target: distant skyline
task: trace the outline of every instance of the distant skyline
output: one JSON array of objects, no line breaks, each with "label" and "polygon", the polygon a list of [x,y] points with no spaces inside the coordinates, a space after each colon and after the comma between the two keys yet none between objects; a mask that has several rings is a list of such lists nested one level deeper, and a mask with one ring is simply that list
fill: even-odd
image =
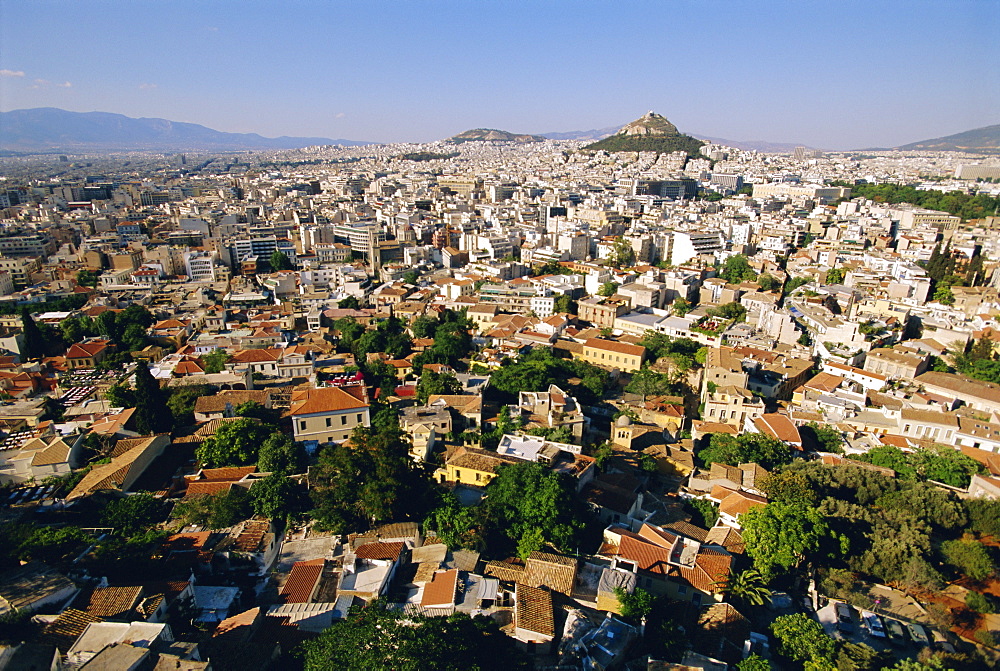
[{"label": "distant skyline", "polygon": [[251,0],[92,2],[0,0],[0,110],[52,106],[73,111],[100,111],[197,123],[222,131],[384,142],[432,142],[478,126],[522,133],[567,132],[625,124],[651,109],[664,115],[684,132],[744,141],[790,142],[828,149],[894,146],[1000,123],[1000,2],[972,0],[838,2],[685,0],[622,3],[575,1],[329,2],[298,0],[280,3]]}]

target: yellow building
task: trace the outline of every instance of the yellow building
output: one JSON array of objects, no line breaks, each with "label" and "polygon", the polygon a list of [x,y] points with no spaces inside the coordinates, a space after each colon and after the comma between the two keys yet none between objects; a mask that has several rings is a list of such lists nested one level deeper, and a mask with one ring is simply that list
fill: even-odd
[{"label": "yellow building", "polygon": [[307,447],[329,442],[346,440],[357,426],[370,426],[369,408],[364,387],[354,386],[352,387],[329,387],[293,392],[290,411],[295,441],[306,441]]},{"label": "yellow building", "polygon": [[581,359],[586,362],[607,368],[616,368],[625,372],[634,372],[640,369],[645,358],[646,349],[641,346],[595,338],[590,338],[584,344]]},{"label": "yellow building", "polygon": [[521,459],[503,455],[487,450],[468,447],[460,447],[446,462],[444,467],[438,469],[435,475],[439,482],[444,482],[480,487],[484,487],[496,476],[499,466],[506,464],[521,463]]}]

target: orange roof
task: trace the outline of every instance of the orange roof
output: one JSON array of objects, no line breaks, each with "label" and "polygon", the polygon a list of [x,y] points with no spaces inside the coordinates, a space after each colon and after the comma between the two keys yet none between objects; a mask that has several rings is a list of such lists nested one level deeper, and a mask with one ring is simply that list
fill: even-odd
[{"label": "orange roof", "polygon": [[176,374],[197,374],[204,373],[204,369],[197,363],[189,360],[185,360],[176,365],[173,372]]},{"label": "orange roof", "polygon": [[188,479],[200,481],[234,481],[239,480],[248,475],[256,472],[256,466],[246,466],[242,467],[230,467],[208,468],[202,469],[196,474],[192,476],[187,476]]},{"label": "orange roof", "polygon": [[346,391],[353,388],[326,387],[305,390],[293,393],[290,412],[291,416],[334,412],[355,409],[368,408],[367,402]]},{"label": "orange roof", "polygon": [[453,569],[444,571],[439,571],[434,574],[432,581],[425,586],[421,601],[421,607],[442,607],[454,605],[457,591],[458,579],[458,569]]},{"label": "orange roof", "polygon": [[791,445],[801,450],[802,439],[798,430],[792,422],[784,415],[776,413],[765,414],[753,420],[756,428],[764,434]]},{"label": "orange roof", "polygon": [[325,565],[325,560],[321,558],[313,560],[296,562],[293,566],[289,576],[282,588],[280,593],[285,603],[309,603],[317,583],[323,572]]},{"label": "orange roof", "polygon": [[66,358],[89,358],[95,356],[108,347],[110,341],[101,340],[84,343],[72,344],[65,354]]},{"label": "orange roof", "polygon": [[239,351],[233,354],[231,360],[236,363],[253,363],[276,362],[279,358],[273,351],[265,349],[249,349]]},{"label": "orange roof", "polygon": [[646,347],[596,338],[590,338],[584,343],[585,347],[589,347],[622,354],[636,356],[644,356]]},{"label": "orange roof", "polygon": [[192,498],[198,496],[223,494],[227,492],[233,487],[233,482],[191,482],[188,486],[185,492],[184,498]]},{"label": "orange roof", "polygon": [[396,560],[399,556],[404,546],[403,542],[392,542],[386,543],[380,542],[376,542],[359,546],[355,552],[357,558],[379,560]]}]

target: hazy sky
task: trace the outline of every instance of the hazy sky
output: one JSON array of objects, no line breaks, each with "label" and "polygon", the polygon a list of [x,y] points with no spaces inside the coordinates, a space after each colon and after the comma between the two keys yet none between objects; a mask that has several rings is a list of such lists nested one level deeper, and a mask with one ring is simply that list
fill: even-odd
[{"label": "hazy sky", "polygon": [[890,146],[1000,123],[1000,0],[868,1],[667,0],[630,2],[471,0],[449,2],[297,0],[91,1],[0,0],[0,110],[48,106],[77,111],[103,111],[192,122],[227,131],[384,141],[429,141],[479,126],[534,133],[591,129],[623,124],[652,109],[666,116],[683,131],[731,139],[803,143],[822,148]]}]

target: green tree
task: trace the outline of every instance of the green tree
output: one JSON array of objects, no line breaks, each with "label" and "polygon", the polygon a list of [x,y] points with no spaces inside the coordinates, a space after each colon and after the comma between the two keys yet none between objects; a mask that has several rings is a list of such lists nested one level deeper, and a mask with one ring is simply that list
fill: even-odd
[{"label": "green tree", "polygon": [[834,640],[827,635],[820,624],[803,613],[778,616],[771,625],[771,631],[778,644],[778,652],[786,657],[798,661],[812,664],[809,668],[818,669],[831,667],[836,648]]},{"label": "green tree", "polygon": [[1000,500],[970,498],[963,501],[970,528],[977,533],[983,535],[1000,536]]},{"label": "green tree", "polygon": [[973,580],[981,581],[995,574],[995,567],[985,547],[980,542],[970,539],[944,541],[941,545],[941,553],[947,563],[954,567]]},{"label": "green tree", "polygon": [[738,671],[770,671],[771,667],[769,662],[755,653],[737,663],[736,667]]},{"label": "green tree", "polygon": [[771,598],[771,591],[767,587],[767,582],[762,574],[753,567],[740,572],[731,571],[719,585],[723,593],[749,605],[756,606],[764,605]]},{"label": "green tree", "polygon": [[616,268],[621,268],[630,267],[635,262],[635,253],[630,243],[624,237],[620,236],[614,240],[608,259],[609,264]]},{"label": "green tree", "polygon": [[692,519],[692,522],[701,527],[710,529],[714,527],[719,517],[719,509],[718,505],[707,499],[701,498],[688,499],[687,503],[696,514]]},{"label": "green tree", "polygon": [[750,281],[754,280],[758,277],[758,273],[749,265],[746,255],[738,254],[728,258],[725,262],[719,276],[726,280],[728,284],[739,284],[745,281]]},{"label": "green tree", "polygon": [[205,526],[211,529],[220,529],[232,526],[252,516],[253,508],[248,490],[239,486],[233,486],[228,492],[214,495],[201,495],[183,499],[174,506],[172,517],[184,525],[196,525]]},{"label": "green tree", "polygon": [[546,542],[566,551],[573,547],[574,541],[582,527],[578,516],[574,484],[569,476],[555,472],[544,465],[532,462],[515,463],[500,466],[497,476],[487,485],[484,506],[488,528],[488,545],[498,550],[516,545],[519,555],[524,558],[533,551],[540,550]]},{"label": "green tree", "polygon": [[767,496],[767,500],[787,504],[799,504],[807,506],[815,506],[818,502],[818,497],[805,475],[796,471],[780,470],[772,473],[763,480],[761,487]]},{"label": "green tree", "polygon": [[282,251],[277,249],[270,255],[270,264],[272,271],[279,271],[292,270],[293,266],[288,256]]},{"label": "green tree", "polygon": [[172,388],[168,390],[167,406],[171,413],[174,428],[194,425],[194,407],[198,398],[209,394],[208,387],[203,385],[188,386]]},{"label": "green tree", "polygon": [[248,465],[257,463],[260,448],[270,435],[270,429],[258,421],[250,418],[239,418],[232,421],[221,424],[215,434],[203,441],[196,450],[197,459],[206,467],[215,467]]},{"label": "green tree", "polygon": [[792,458],[792,453],[789,447],[782,442],[763,434],[746,433],[738,436],[726,434],[710,434],[709,446],[696,453],[698,457],[706,466],[716,462],[735,466],[747,463],[756,463],[769,470],[790,462]]},{"label": "green tree", "polygon": [[842,454],[844,439],[841,433],[832,427],[821,425],[815,422],[810,422],[800,428],[800,432],[804,440],[810,448],[819,451]]},{"label": "green tree", "polygon": [[845,277],[845,270],[838,268],[831,268],[826,272],[825,282],[827,285],[842,284]]},{"label": "green tree", "polygon": [[561,294],[554,299],[554,313],[561,313],[576,314],[578,309],[577,301],[576,303],[569,294]]},{"label": "green tree", "polygon": [[200,356],[200,362],[206,373],[212,374],[222,372],[225,368],[226,364],[231,360],[231,355],[225,350],[221,348],[217,348],[211,352]]},{"label": "green tree", "polygon": [[147,492],[141,492],[110,501],[101,512],[100,519],[100,525],[106,527],[113,527],[117,535],[130,536],[150,528],[162,517],[162,503]]},{"label": "green tree", "polygon": [[78,285],[87,287],[96,288],[98,281],[98,277],[99,273],[88,269],[84,269],[77,272],[76,281]]},{"label": "green tree", "polygon": [[955,303],[955,299],[950,287],[944,285],[937,287],[932,297],[933,301],[946,305],[952,305]]},{"label": "green tree", "polygon": [[608,297],[614,295],[618,287],[617,282],[609,281],[602,284],[599,288],[597,293],[601,296]]},{"label": "green tree", "polygon": [[270,519],[277,519],[297,514],[305,510],[307,500],[296,483],[283,474],[273,473],[253,484],[249,491],[249,497],[253,512],[257,515]]},{"label": "green tree", "polygon": [[150,435],[169,431],[173,422],[173,417],[166,403],[166,399],[158,381],[153,377],[144,363],[138,363],[134,378],[134,397],[135,403],[134,424],[137,431],[142,435]]},{"label": "green tree", "polygon": [[21,311],[22,328],[23,336],[23,350],[21,353],[24,360],[39,358],[45,356],[47,352],[47,342],[42,332],[36,323],[27,307],[23,307]]},{"label": "green tree", "polygon": [[429,513],[425,522],[425,527],[429,530],[436,532],[438,538],[451,549],[464,548],[482,552],[485,548],[484,527],[485,522],[482,508],[463,506],[453,492],[446,491],[441,495],[442,503]]},{"label": "green tree", "polygon": [[421,404],[426,404],[428,399],[432,395],[441,395],[456,394],[460,392],[462,388],[461,382],[453,375],[447,372],[437,373],[425,368],[421,373],[417,386],[416,395]]},{"label": "green tree", "polygon": [[990,598],[981,593],[973,591],[968,591],[965,597],[965,603],[968,608],[979,613],[991,614],[996,612],[996,608]]},{"label": "green tree", "polygon": [[262,472],[269,472],[284,475],[296,474],[305,472],[307,461],[306,453],[301,443],[293,442],[292,437],[279,431],[274,431],[261,444],[258,453],[258,470]]},{"label": "green tree", "polygon": [[633,373],[630,382],[625,386],[625,391],[641,395],[643,404],[648,396],[655,396],[669,394],[671,389],[671,382],[667,375],[658,373],[647,367]]},{"label": "green tree", "polygon": [[341,300],[336,304],[339,309],[350,309],[357,310],[361,308],[360,302],[358,298],[354,296],[348,296]]},{"label": "green tree", "polygon": [[778,279],[769,274],[765,273],[760,276],[756,280],[761,290],[765,292],[772,292],[780,289],[782,284]]},{"label": "green tree", "polygon": [[304,671],[326,671],[331,668],[346,671],[392,670],[397,671],[485,671],[502,666],[513,670],[530,668],[526,656],[515,647],[512,639],[501,631],[496,621],[487,616],[470,617],[464,613],[444,617],[429,617],[390,609],[383,601],[375,601],[363,607],[353,607],[347,618],[335,622],[317,637],[301,644],[296,653],[302,658]]},{"label": "green tree", "polygon": [[653,609],[655,598],[651,593],[641,588],[635,588],[632,593],[629,593],[621,587],[615,587],[614,593],[619,603],[621,615],[625,618],[637,623],[641,621],[649,615]]},{"label": "green tree", "polygon": [[414,285],[417,284],[419,278],[416,271],[410,270],[412,271],[407,271],[404,275],[403,281],[408,284]]},{"label": "green tree", "polygon": [[405,436],[397,426],[380,429],[357,427],[347,443],[329,445],[321,449],[317,464],[310,469],[310,494],[315,507],[313,516],[322,527],[337,532],[363,528],[376,522],[421,518],[426,510],[431,483],[428,475],[409,455],[409,445]]},{"label": "green tree", "polygon": [[671,308],[674,314],[678,316],[685,316],[692,308],[692,304],[684,298],[678,297],[672,302]]},{"label": "green tree", "polygon": [[113,384],[105,391],[105,399],[110,403],[112,407],[117,407],[128,408],[135,407],[135,395],[133,389],[121,384]]},{"label": "green tree", "polygon": [[78,527],[68,526],[57,528],[44,526],[34,528],[27,537],[20,544],[17,551],[17,557],[23,561],[41,561],[51,563],[61,562],[72,557],[82,551],[93,540]]},{"label": "green tree", "polygon": [[822,513],[815,509],[799,504],[772,502],[764,506],[752,509],[740,516],[740,522],[743,527],[743,536],[747,551],[754,561],[754,567],[768,580],[772,578],[782,569],[787,570],[797,568],[807,556],[817,552],[823,540],[831,535]]}]

